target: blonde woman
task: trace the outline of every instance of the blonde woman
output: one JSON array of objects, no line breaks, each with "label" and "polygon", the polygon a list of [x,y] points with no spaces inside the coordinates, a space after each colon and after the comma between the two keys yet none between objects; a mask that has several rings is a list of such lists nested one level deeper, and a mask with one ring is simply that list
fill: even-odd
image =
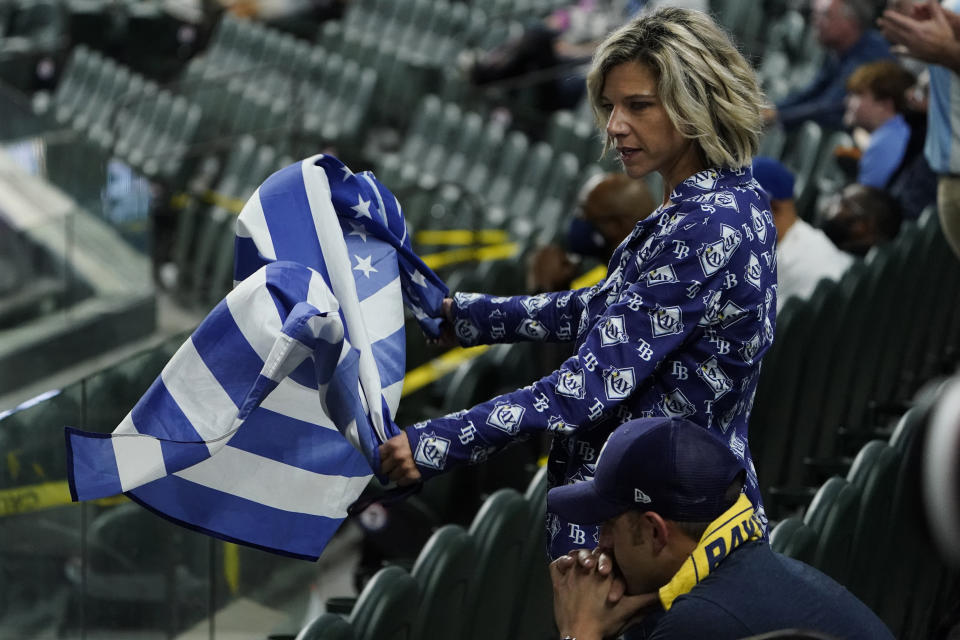
[{"label": "blonde woman", "polygon": [[[665,184],[659,208],[635,228],[613,253],[605,280],[590,289],[505,298],[458,292],[449,303],[449,318],[462,345],[527,340],[574,341],[575,353],[556,371],[533,384],[457,413],[415,425],[381,446],[382,471],[402,485],[433,476],[460,464],[476,463],[519,438],[547,430],[555,435],[547,468],[551,487],[590,478],[605,440],[618,425],[635,417],[665,416],[690,419],[723,441],[744,462],[748,472],[745,492],[764,518],[747,440],[747,423],[762,357],[773,339],[775,316],[775,231],[767,198],[752,178],[750,164],[757,147],[764,99],[751,68],[721,29],[704,13],[674,8],[639,17],[610,35],[597,49],[587,81],[589,96],[609,149],[617,153],[627,175],[638,180],[655,170]],[[599,529],[547,514],[551,556],[556,557],[573,549],[597,546]],[[635,501],[644,502],[643,487],[636,487]]]}]

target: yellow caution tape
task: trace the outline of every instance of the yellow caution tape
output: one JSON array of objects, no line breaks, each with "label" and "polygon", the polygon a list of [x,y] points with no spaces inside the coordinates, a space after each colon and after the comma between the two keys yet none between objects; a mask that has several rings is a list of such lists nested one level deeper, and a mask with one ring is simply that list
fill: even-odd
[{"label": "yellow caution tape", "polygon": [[461,245],[482,244],[486,245],[506,243],[509,241],[509,235],[505,230],[495,229],[485,229],[481,230],[424,230],[414,233],[414,239],[418,244],[435,245]]},{"label": "yellow caution tape", "polygon": [[511,258],[517,255],[519,248],[518,243],[506,243],[497,245],[456,249],[427,255],[421,257],[425,264],[432,269],[437,269],[454,264],[471,261],[485,261]]},{"label": "yellow caution tape", "polygon": [[224,577],[231,594],[235,595],[239,592],[240,582],[240,565],[239,548],[235,543],[224,542],[223,547],[223,563]]},{"label": "yellow caution tape", "polygon": [[578,289],[591,286],[603,279],[607,274],[607,267],[604,265],[598,265],[586,273],[573,280],[571,284],[571,289]]},{"label": "yellow caution tape", "polygon": [[175,209],[182,209],[189,205],[193,200],[197,199],[206,204],[213,204],[219,206],[228,211],[235,214],[239,214],[244,206],[246,201],[242,199],[230,197],[212,190],[207,190],[198,196],[195,196],[185,192],[180,192],[174,195],[170,199],[170,206]]},{"label": "yellow caution tape", "polygon": [[426,363],[407,372],[404,381],[402,396],[407,396],[434,382],[441,377],[451,372],[464,363],[480,355],[490,348],[487,344],[464,349],[457,347]]},{"label": "yellow caution tape", "polygon": [[[64,480],[0,490],[0,517],[64,506],[72,503],[68,482]],[[128,500],[125,495],[96,500],[95,503],[102,506],[109,506]]]}]

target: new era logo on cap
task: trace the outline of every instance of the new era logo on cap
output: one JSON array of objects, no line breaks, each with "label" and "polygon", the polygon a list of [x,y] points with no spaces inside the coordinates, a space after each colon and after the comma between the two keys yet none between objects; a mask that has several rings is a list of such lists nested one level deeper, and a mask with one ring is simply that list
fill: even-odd
[{"label": "new era logo on cap", "polygon": [[634,502],[648,504],[652,501],[650,497],[639,488],[634,488]]}]

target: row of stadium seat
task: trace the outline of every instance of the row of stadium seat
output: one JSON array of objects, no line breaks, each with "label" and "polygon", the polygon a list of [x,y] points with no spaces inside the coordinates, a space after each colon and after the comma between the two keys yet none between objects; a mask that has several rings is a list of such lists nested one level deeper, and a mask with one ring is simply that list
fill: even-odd
[{"label": "row of stadium seat", "polygon": [[[182,96],[177,96],[112,60],[83,46],[74,49],[65,69],[60,83],[52,94],[35,100],[36,113],[44,119],[49,129],[68,127],[82,136],[85,144],[68,148],[61,154],[50,154],[52,165],[59,159],[66,163],[62,177],[52,171],[58,183],[72,193],[71,184],[90,181],[89,168],[102,170],[108,157],[116,157],[150,178],[167,182],[185,181],[189,168],[183,165],[191,146],[196,142],[200,121],[200,108]],[[91,162],[90,151],[102,155],[102,163]]]},{"label": "row of stadium seat", "polygon": [[318,149],[331,145],[349,152],[360,147],[377,80],[375,71],[328,48],[314,46],[274,29],[226,15],[221,20],[205,53],[193,58],[178,81],[178,90],[203,107],[203,129],[208,137],[230,139],[248,133],[273,146],[280,154],[310,155]]},{"label": "row of stadium seat", "polygon": [[839,282],[822,281],[809,300],[789,299],[779,314],[774,345],[765,357],[750,422],[750,444],[758,472],[768,490],[766,500],[775,516],[779,505],[790,506],[809,499],[812,484],[821,482],[831,471],[850,463],[847,457],[884,425],[885,418],[898,410],[922,382],[956,364],[960,350],[960,267],[943,239],[935,210],[927,210],[918,223],[906,223],[897,240],[874,249],[864,261],[855,263]]},{"label": "row of stadium seat", "polygon": [[403,2],[375,3],[369,8],[360,3],[348,10],[342,22],[325,22],[318,37],[319,44],[327,49],[340,52],[345,58],[354,60],[362,66],[374,68],[378,75],[377,100],[373,107],[373,121],[403,128],[408,124],[411,113],[422,96],[438,88],[443,72],[468,43],[491,42],[491,38],[506,36],[503,29],[489,23],[482,9],[469,9],[465,4],[448,2],[444,0],[407,0]]},{"label": "row of stadium seat", "polygon": [[888,441],[874,439],[860,449],[845,477],[833,476],[820,487],[803,517],[790,517],[780,522],[771,534],[771,545],[775,550],[813,565],[843,584],[881,617],[897,638],[930,638],[939,622],[937,614],[953,603],[943,602],[957,574],[948,572],[933,545],[927,526],[921,484],[924,438],[932,404],[943,380],[938,378],[918,392],[917,404],[903,415]]},{"label": "row of stadium seat", "polygon": [[[386,637],[413,639],[431,637],[485,638],[489,637],[556,638],[551,621],[551,590],[543,555],[544,533],[540,521],[544,514],[547,482],[542,468],[528,486],[526,510],[516,492],[507,488],[491,495],[479,510],[468,533],[455,524],[442,527],[426,542],[409,574],[399,566],[388,566],[377,573],[360,594],[347,618],[342,617],[342,598],[328,601],[328,611],[311,622],[299,634],[296,640],[358,640]],[[942,565],[924,524],[920,479],[925,426],[944,379],[931,380],[916,396],[917,405],[903,415],[889,441],[873,440],[860,449],[846,477],[834,476],[821,485],[805,515],[782,520],[771,532],[773,549],[816,567],[843,584],[879,614],[899,639],[929,638],[942,613],[954,604],[946,600],[958,576]],[[522,528],[536,532],[532,539]]]},{"label": "row of stadium seat", "polygon": [[509,131],[495,119],[485,121],[478,113],[466,111],[454,103],[443,103],[435,96],[426,96],[418,108],[416,117],[400,150],[384,158],[377,168],[378,178],[396,192],[404,206],[409,224],[416,230],[464,227],[464,210],[473,212],[472,228],[499,228],[509,230],[511,238],[521,242],[546,243],[562,228],[562,222],[570,210],[581,177],[577,159],[570,153],[558,153],[545,142],[533,142],[520,131]]},{"label": "row of stadium seat", "polygon": [[410,573],[396,565],[383,568],[369,581],[353,606],[348,619],[329,611],[309,623],[297,636],[297,640],[371,640],[390,637],[414,640],[443,637],[477,640],[492,638],[545,639],[558,637],[552,617],[551,589],[545,554],[546,535],[543,523],[546,499],[546,470],[544,466],[531,480],[525,496],[512,489],[501,489],[488,497],[477,513],[468,531],[457,525],[447,525],[437,530],[422,549]]}]

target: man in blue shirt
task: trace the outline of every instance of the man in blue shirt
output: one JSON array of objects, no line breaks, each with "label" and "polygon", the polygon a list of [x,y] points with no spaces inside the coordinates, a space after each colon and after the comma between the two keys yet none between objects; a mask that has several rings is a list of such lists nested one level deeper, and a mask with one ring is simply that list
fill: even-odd
[{"label": "man in blue shirt", "polygon": [[863,0],[812,0],[812,21],[819,41],[827,51],[827,57],[814,79],[807,87],[788,96],[776,105],[776,111],[768,114],[768,120],[778,120],[786,129],[793,129],[806,120],[812,120],[827,128],[841,129],[847,80],[856,68],[867,62],[890,57],[889,45],[879,33],[869,28],[873,15],[872,4]]},{"label": "man in blue shirt", "polygon": [[548,509],[577,522],[603,522],[597,553],[580,550],[551,564],[556,622],[562,635],[574,640],[599,640],[623,632],[627,640],[647,638],[659,640],[687,638],[735,639],[781,629],[806,629],[852,640],[881,640],[894,637],[877,616],[840,584],[811,567],[773,552],[762,538],[758,521],[748,499],[740,493],[745,471],[739,458],[707,431],[681,418],[653,418],[629,421],[612,433],[600,454],[594,479],[553,489],[548,492]]}]

